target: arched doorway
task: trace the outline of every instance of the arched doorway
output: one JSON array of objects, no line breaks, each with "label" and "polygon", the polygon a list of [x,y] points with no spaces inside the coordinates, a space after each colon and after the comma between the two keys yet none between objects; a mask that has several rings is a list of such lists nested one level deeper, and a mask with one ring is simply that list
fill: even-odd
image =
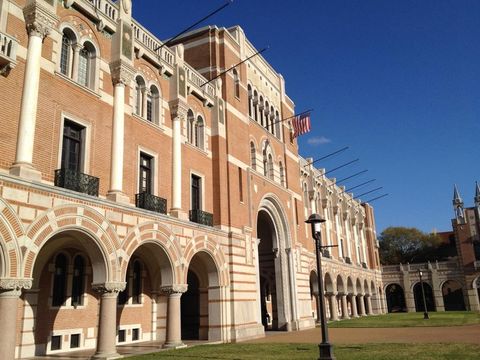
[{"label": "arched doorway", "polygon": [[311,271],[310,274],[310,289],[311,301],[312,317],[318,322],[320,321],[319,314],[319,300],[318,279],[317,275],[315,271]]},{"label": "arched doorway", "polygon": [[163,319],[167,319],[167,297],[160,289],[165,286],[171,286],[173,282],[173,272],[170,259],[163,247],[155,240],[146,240],[135,250],[130,257],[126,271],[123,277],[126,284],[125,290],[119,293],[117,300],[118,308],[117,341],[119,345],[137,342],[158,340],[165,341],[164,329],[165,325]]},{"label": "arched doorway", "polygon": [[190,262],[186,279],[188,286],[187,292],[182,295],[181,300],[181,331],[183,340],[221,340],[221,326],[222,322],[221,311],[221,299],[219,276],[218,270],[215,262],[212,256],[203,250],[195,254]]},{"label": "arched doorway", "polygon": [[[422,289],[421,282],[417,282],[413,288],[415,304],[416,312],[424,312],[425,310],[423,300]],[[427,307],[428,311],[436,311],[433,293],[431,286],[427,282],[423,282],[424,291],[425,295],[425,300]]]},{"label": "arched doorway", "polygon": [[385,292],[387,303],[387,309],[389,313],[402,312],[406,312],[406,305],[404,291],[402,287],[398,284],[390,284],[386,287]]},{"label": "arched doorway", "polygon": [[443,283],[442,290],[443,299],[444,301],[445,311],[464,311],[466,310],[462,288],[462,285],[458,282],[453,280],[449,280]]},{"label": "arched doorway", "polygon": [[266,208],[259,211],[257,221],[257,236],[260,240],[258,246],[259,268],[261,312],[262,310],[261,318],[266,330],[289,330],[289,325],[290,312],[289,305],[289,287],[284,288],[282,284],[289,284],[287,269],[287,256],[285,249],[284,239],[281,239],[281,230],[274,220],[271,209]]},{"label": "arched doorway", "polygon": [[[35,346],[35,355],[55,354],[95,348],[97,340],[95,335],[98,331],[98,314],[100,299],[99,294],[92,289],[92,284],[104,284],[108,278],[108,266],[105,260],[105,254],[93,239],[83,231],[69,230],[55,235],[48,240],[38,253],[33,268],[33,284],[31,290],[25,290],[22,296],[24,304],[22,332],[26,338],[31,336],[34,340]],[[29,352],[27,345],[21,349]],[[33,320],[29,314],[35,314]],[[25,353],[18,356],[24,357]]]}]

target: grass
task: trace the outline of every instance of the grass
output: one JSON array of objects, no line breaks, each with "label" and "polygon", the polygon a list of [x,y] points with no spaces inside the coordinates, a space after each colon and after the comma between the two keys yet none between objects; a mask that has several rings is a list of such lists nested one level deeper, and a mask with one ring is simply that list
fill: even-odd
[{"label": "grass", "polygon": [[[184,349],[163,351],[159,353],[133,357],[130,359],[141,360],[167,360],[171,359],[180,360],[204,359],[213,360],[217,359],[228,360],[274,360],[302,360],[318,358],[318,349],[317,345],[301,344],[228,344],[224,345],[207,345],[192,347]],[[334,347],[334,354],[338,360],[400,360],[405,359],[426,360],[435,359],[462,360],[479,359],[480,345],[464,344],[366,344],[364,345],[339,345]]]},{"label": "grass", "polygon": [[473,324],[480,324],[480,312],[465,312],[456,311],[452,312],[429,312],[430,320],[423,320],[423,313],[399,313],[365,317],[328,323],[330,328],[384,328],[407,327],[424,327],[447,326],[457,326]]}]

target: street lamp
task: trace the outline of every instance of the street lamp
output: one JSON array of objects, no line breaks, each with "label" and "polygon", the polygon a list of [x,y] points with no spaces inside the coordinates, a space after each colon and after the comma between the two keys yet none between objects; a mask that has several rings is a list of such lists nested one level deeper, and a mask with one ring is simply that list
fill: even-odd
[{"label": "street lamp", "polygon": [[317,266],[319,295],[321,331],[322,337],[322,341],[319,345],[319,353],[320,355],[319,360],[335,360],[333,353],[333,346],[329,343],[328,336],[328,331],[325,312],[324,285],[321,265],[320,250],[322,249],[321,240],[321,223],[327,221],[318,214],[312,214],[306,222],[307,223],[311,224],[312,232],[312,236],[315,240],[316,260]]},{"label": "street lamp", "polygon": [[423,274],[421,270],[419,269],[418,271],[422,293],[423,302],[424,308],[424,318],[425,320],[429,319],[429,316],[427,307],[425,294],[423,282],[422,277]]}]

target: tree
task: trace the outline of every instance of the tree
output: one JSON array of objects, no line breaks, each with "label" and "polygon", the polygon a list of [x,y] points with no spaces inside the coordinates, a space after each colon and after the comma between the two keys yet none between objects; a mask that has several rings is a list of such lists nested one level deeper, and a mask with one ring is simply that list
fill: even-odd
[{"label": "tree", "polygon": [[421,262],[437,260],[443,260],[433,258],[442,242],[441,238],[435,234],[427,234],[415,228],[399,227],[389,227],[383,231],[379,237],[380,247],[380,256],[382,264],[392,264]]}]

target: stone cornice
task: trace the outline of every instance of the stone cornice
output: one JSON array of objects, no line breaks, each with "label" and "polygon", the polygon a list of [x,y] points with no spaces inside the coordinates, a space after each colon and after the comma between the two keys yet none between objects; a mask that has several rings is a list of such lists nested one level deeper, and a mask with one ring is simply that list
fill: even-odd
[{"label": "stone cornice", "polygon": [[126,282],[108,282],[104,283],[98,284],[93,284],[92,287],[93,290],[100,293],[118,293],[122,291],[126,288]]},{"label": "stone cornice", "polygon": [[188,285],[186,284],[175,284],[177,285],[163,286],[159,289],[161,293],[169,295],[172,294],[181,294],[186,292],[188,288]]},{"label": "stone cornice", "polygon": [[43,39],[50,34],[52,29],[55,28],[59,20],[59,18],[47,8],[39,3],[40,2],[36,1],[25,6],[23,10],[26,26],[27,31],[30,36],[37,36]]},{"label": "stone cornice", "polygon": [[188,111],[189,108],[187,103],[181,100],[178,99],[170,102],[171,112],[172,119],[178,119],[182,121],[186,119]]},{"label": "stone cornice", "polygon": [[0,291],[5,290],[16,290],[18,291],[24,289],[31,289],[32,285],[32,279],[18,278],[0,278]]}]

